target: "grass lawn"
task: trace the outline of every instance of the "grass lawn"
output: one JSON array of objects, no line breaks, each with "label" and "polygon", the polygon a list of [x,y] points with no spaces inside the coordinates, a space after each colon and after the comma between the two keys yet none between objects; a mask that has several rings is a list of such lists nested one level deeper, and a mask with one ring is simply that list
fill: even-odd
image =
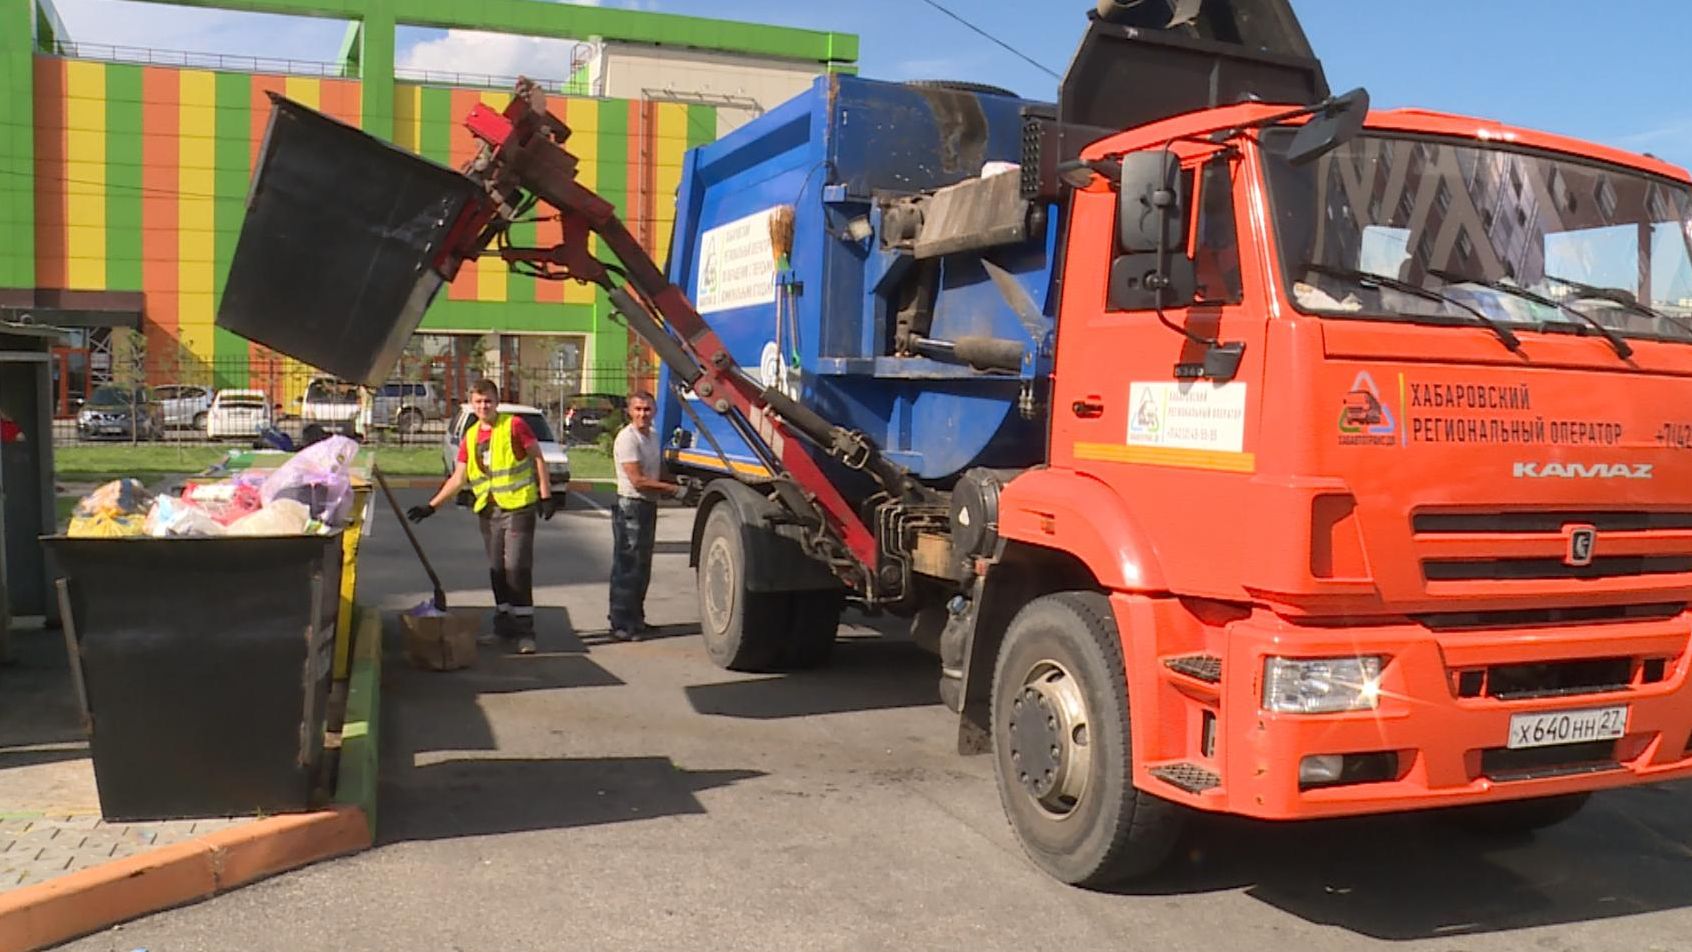
[{"label": "grass lawn", "polygon": [[576,480],[613,480],[613,468],[609,456],[595,447],[580,446],[571,448],[569,452],[571,463],[572,478]]},{"label": "grass lawn", "polygon": [[[60,482],[99,483],[124,477],[135,477],[150,485],[166,477],[200,472],[222,459],[230,447],[149,444],[145,445],[65,446],[56,448],[54,454],[56,477]],[[433,445],[406,447],[377,447],[376,463],[385,473],[395,476],[440,476],[442,471],[440,449]],[[572,477],[583,480],[611,479],[612,469],[609,458],[597,448],[583,446],[570,449]]]},{"label": "grass lawn", "polygon": [[143,444],[144,445],[60,446],[54,448],[55,478],[62,482],[101,483],[124,477],[133,477],[149,484],[168,476],[199,472],[222,459],[227,452],[226,448],[202,446]]}]

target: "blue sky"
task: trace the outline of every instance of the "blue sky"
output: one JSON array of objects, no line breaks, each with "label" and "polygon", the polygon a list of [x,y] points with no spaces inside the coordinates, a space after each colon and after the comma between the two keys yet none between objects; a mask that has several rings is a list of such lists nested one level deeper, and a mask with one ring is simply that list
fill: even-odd
[{"label": "blue sky", "polygon": [[[1599,14],[1588,0],[1296,0],[1297,11],[1336,91],[1366,85],[1377,107],[1415,106],[1472,114],[1658,155],[1681,166],[1692,166],[1692,70],[1685,51],[1692,34],[1692,3],[1685,0],[1611,0]],[[994,83],[1042,100],[1055,97],[1057,82],[918,0],[859,0],[829,4],[798,4],[782,0],[600,0],[596,4],[855,33],[860,36],[863,74],[891,79],[952,78]],[[342,33],[341,24],[141,4],[118,0],[54,0],[74,40],[178,50],[333,60]],[[567,48],[521,39],[411,30],[402,33],[401,64],[470,73],[563,76]],[[1056,72],[1062,73],[1084,28],[1085,0],[939,0]]]}]

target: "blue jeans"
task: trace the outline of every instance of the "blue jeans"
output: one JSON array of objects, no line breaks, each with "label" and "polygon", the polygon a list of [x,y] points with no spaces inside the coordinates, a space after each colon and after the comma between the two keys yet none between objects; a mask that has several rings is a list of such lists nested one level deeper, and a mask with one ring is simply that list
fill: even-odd
[{"label": "blue jeans", "polygon": [[610,581],[609,623],[613,629],[636,632],[645,625],[644,602],[651,576],[651,563],[655,541],[657,506],[653,501],[619,497],[613,517],[613,556]]}]

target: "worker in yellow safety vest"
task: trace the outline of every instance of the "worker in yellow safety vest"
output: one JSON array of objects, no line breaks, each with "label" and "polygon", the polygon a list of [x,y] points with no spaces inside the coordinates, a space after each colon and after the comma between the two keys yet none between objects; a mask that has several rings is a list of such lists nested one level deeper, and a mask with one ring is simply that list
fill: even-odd
[{"label": "worker in yellow safety vest", "polygon": [[493,629],[481,637],[482,643],[515,642],[516,652],[528,655],[536,650],[533,595],[533,557],[536,516],[549,521],[557,510],[548,472],[535,435],[519,416],[499,411],[500,391],[494,381],[483,379],[473,384],[470,406],[478,422],[463,434],[454,471],[427,504],[410,507],[406,515],[413,523],[423,521],[467,484],[472,493],[489,562],[490,578],[496,606]]}]

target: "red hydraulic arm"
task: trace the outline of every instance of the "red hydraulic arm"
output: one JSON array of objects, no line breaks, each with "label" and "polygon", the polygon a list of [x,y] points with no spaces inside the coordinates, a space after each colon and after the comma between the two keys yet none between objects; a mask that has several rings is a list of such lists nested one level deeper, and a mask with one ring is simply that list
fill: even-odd
[{"label": "red hydraulic arm", "polygon": [[[612,205],[576,181],[578,160],[564,148],[570,130],[547,110],[543,90],[523,79],[503,113],[478,105],[464,123],[485,145],[467,172],[484,184],[491,201],[468,209],[453,232],[459,239],[438,264],[446,274],[495,243],[503,260],[541,278],[582,280],[600,285],[632,328],[653,346],[678,381],[690,387],[706,406],[727,417],[774,474],[778,499],[813,531],[813,541],[844,581],[868,596],[875,590],[879,551],[875,535],[794,434],[877,480],[888,497],[899,498],[917,490],[907,473],[887,460],[864,435],[834,425],[776,389],[765,387],[745,373],[679,287],[671,283],[618,218]],[[538,200],[559,211],[563,240],[550,248],[513,248],[505,240],[505,228]],[[621,265],[602,261],[590,253],[589,234],[597,234]]]}]

